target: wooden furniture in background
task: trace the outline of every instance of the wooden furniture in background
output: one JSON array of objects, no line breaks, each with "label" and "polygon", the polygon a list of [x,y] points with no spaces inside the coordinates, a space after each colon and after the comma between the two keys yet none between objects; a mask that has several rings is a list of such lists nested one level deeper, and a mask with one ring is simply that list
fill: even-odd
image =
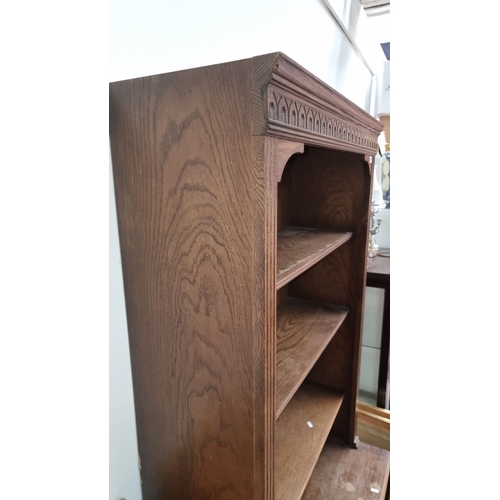
[{"label": "wooden furniture in background", "polygon": [[[384,295],[382,329],[380,352],[380,357],[378,379],[377,402],[378,407],[386,409],[390,409],[390,257],[379,255],[369,259],[367,273],[366,286],[384,289]],[[389,252],[382,249],[379,252],[384,254]]]},{"label": "wooden furniture in background", "polygon": [[357,451],[350,448],[343,442],[339,440],[331,440],[326,443],[316,466],[316,474],[322,480],[309,483],[303,495],[301,500],[374,500],[378,499],[389,500],[389,469],[387,465],[389,458],[389,452],[381,448],[361,442]]},{"label": "wooden furniture in background", "polygon": [[362,442],[390,451],[390,411],[369,405],[358,401],[357,406],[357,434]]},{"label": "wooden furniture in background", "polygon": [[[131,356],[143,496],[144,500],[171,498],[232,500],[297,499],[321,483],[325,466],[335,483],[347,462],[366,461],[372,451],[356,450],[356,412],[372,169],[380,123],[284,55],[277,53],[234,62],[119,82],[110,84],[110,133]],[[352,467],[361,484],[367,469]],[[379,463],[387,476],[388,456]]]}]

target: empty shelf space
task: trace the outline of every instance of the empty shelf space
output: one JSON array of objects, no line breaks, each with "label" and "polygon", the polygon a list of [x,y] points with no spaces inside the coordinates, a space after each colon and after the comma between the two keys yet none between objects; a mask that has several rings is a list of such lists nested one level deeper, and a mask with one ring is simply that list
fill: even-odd
[{"label": "empty shelf space", "polygon": [[347,315],[348,308],[292,298],[288,298],[285,303],[278,308],[277,315],[276,372],[276,416],[279,416],[312,367],[335,334]]},{"label": "empty shelf space", "polygon": [[361,442],[358,449],[351,448],[339,440],[330,440],[325,444],[301,500],[330,500],[334,498],[338,500],[357,500],[361,498],[368,500],[384,500],[389,479],[390,465],[390,452]]},{"label": "empty shelf space", "polygon": [[304,382],[287,406],[276,423],[275,476],[275,491],[277,500],[299,500],[304,490],[342,403],[343,394],[323,386],[308,382]]},{"label": "empty shelf space", "polygon": [[303,272],[311,267],[319,261],[351,238],[352,232],[340,232],[324,229],[316,229],[293,227],[289,227],[277,233],[277,289],[281,288]]}]

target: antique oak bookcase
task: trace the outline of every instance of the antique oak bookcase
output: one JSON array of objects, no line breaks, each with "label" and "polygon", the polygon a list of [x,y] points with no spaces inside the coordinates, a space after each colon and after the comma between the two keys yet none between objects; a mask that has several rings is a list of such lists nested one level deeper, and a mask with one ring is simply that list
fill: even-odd
[{"label": "antique oak bookcase", "polygon": [[245,500],[321,498],[321,479],[341,467],[343,450],[363,454],[356,446],[356,410],[373,156],[382,124],[280,52],[234,62],[110,83],[110,136],[128,324],[143,494],[144,499]]}]

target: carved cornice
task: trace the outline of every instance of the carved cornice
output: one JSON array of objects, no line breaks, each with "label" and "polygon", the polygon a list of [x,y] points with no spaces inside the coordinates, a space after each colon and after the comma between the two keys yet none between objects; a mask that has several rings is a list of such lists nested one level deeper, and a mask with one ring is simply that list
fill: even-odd
[{"label": "carved cornice", "polygon": [[254,74],[253,83],[253,129],[255,135],[269,135],[313,145],[318,145],[329,148],[374,155],[377,150],[377,139],[383,127],[380,122],[283,54],[277,53],[253,59]]}]

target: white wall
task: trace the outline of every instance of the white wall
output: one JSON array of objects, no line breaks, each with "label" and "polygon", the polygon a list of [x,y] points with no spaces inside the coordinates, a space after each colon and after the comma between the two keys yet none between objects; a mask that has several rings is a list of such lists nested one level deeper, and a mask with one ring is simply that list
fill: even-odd
[{"label": "white wall", "polygon": [[[297,62],[365,109],[369,109],[371,85],[371,75],[354,51],[322,0],[255,0],[251,2],[223,0],[179,2],[154,0],[110,0],[110,81],[120,80],[240,59],[277,51],[282,51]],[[364,12],[360,12],[358,0],[352,0],[350,9],[342,14],[348,24],[357,26],[356,16],[365,21]],[[349,14],[352,10],[353,21],[348,23]]]},{"label": "white wall", "polygon": [[110,270],[109,281],[110,304],[109,347],[110,356],[109,363],[109,406],[109,453],[110,457],[109,470],[109,490],[110,500],[117,500],[124,498],[131,500],[138,500],[142,498],[138,465],[138,452],[129,349],[123,282],[113,181],[110,158],[109,170],[110,174],[110,217],[109,221],[110,233],[109,266]]},{"label": "white wall", "polygon": [[[283,52],[368,112],[372,97],[372,75],[353,50],[352,46],[322,0],[255,0],[251,2],[228,0],[196,1],[123,0],[111,0],[109,4],[110,22],[110,81],[114,81],[240,59],[278,51]],[[110,500],[118,500],[121,496],[131,500],[140,500],[140,483],[137,467],[137,448],[128,344],[114,197],[110,207],[110,323]],[[355,39],[360,41],[363,30],[357,25],[366,19],[358,1],[342,1],[340,16],[345,26],[350,28]]]},{"label": "white wall", "polygon": [[[370,27],[374,39],[379,44],[390,42],[390,14],[389,9],[384,8],[381,13],[367,17],[367,22]],[[379,209],[376,218],[381,220],[379,232],[375,237],[375,239],[380,248],[390,249],[390,209]],[[376,177],[379,183],[381,182],[381,159],[378,155],[376,159]],[[379,75],[377,73],[378,81],[379,93],[382,89],[382,73],[385,63],[378,66]],[[381,135],[379,139],[379,144],[381,151],[385,152],[385,140]],[[380,95],[376,97],[375,113],[379,110],[378,102],[380,101]],[[381,190],[380,197],[375,198],[377,203],[382,203]],[[390,101],[388,98],[387,108],[384,108],[384,112],[390,109]],[[385,61],[385,55],[382,60]]]}]

